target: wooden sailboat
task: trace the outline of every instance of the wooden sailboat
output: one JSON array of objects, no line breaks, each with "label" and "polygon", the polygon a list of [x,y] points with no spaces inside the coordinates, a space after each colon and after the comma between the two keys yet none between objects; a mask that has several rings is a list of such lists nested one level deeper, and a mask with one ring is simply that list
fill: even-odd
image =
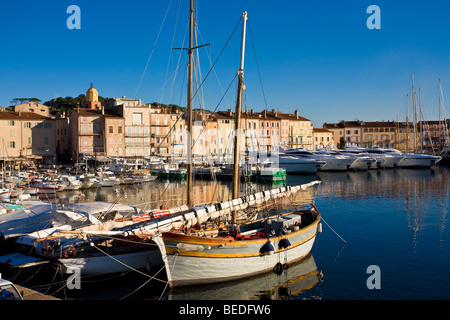
[{"label": "wooden sailboat", "polygon": [[[300,260],[309,254],[314,243],[320,220],[320,214],[313,204],[310,208],[256,220],[242,225],[236,224],[236,210],[232,210],[232,219],[230,227],[220,231],[214,236],[198,236],[180,232],[169,231],[162,234],[164,245],[161,249],[166,268],[168,282],[170,287],[204,284],[228,281],[244,278],[273,270],[277,272],[282,271],[287,264]],[[240,125],[242,91],[244,87],[243,80],[246,24],[247,14],[245,11],[242,16],[242,30],[240,67],[238,73],[238,87],[235,117],[235,129],[238,134]],[[239,144],[240,140],[237,133],[235,136],[232,193],[234,201],[238,203],[241,199],[239,193]],[[189,67],[192,68],[192,60],[193,50],[192,46],[193,6],[191,0],[190,17],[190,31]],[[192,197],[188,189],[188,205],[192,208]],[[188,107],[192,108],[190,101],[191,95],[188,91]],[[188,187],[192,184],[188,174]],[[189,91],[193,87],[188,84]],[[192,69],[188,72],[192,75]]]}]

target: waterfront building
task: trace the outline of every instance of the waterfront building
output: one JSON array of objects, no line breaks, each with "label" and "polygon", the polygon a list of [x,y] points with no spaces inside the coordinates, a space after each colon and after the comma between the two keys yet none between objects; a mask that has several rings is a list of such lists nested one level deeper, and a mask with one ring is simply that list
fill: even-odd
[{"label": "waterfront building", "polygon": [[422,121],[418,123],[418,132],[419,136],[418,140],[421,141],[420,147],[428,151],[438,150],[440,151],[450,140],[449,136],[450,128],[450,121],[448,118],[447,120],[427,121]]},{"label": "waterfront building", "polygon": [[70,160],[71,137],[70,136],[70,118],[66,116],[64,112],[62,114],[58,114],[54,119],[55,127],[55,132],[56,152],[58,161],[65,161]]},{"label": "waterfront building", "polygon": [[12,111],[17,112],[28,112],[37,114],[41,115],[45,117],[50,117],[50,107],[40,103],[32,101],[24,103],[15,105]]},{"label": "waterfront building", "polygon": [[81,162],[87,159],[102,160],[105,155],[105,147],[104,143],[105,139],[104,132],[104,118],[101,111],[89,108],[78,108],[73,110],[70,116],[70,123],[71,149],[72,159]]},{"label": "waterfront building", "polygon": [[342,120],[337,123],[324,123],[322,127],[332,132],[335,146],[338,147],[342,137],[344,140],[347,145],[351,145],[368,148],[375,147],[395,148],[403,152],[414,152],[414,125],[411,123],[388,121],[389,122],[381,121],[370,122],[358,121],[346,121]]},{"label": "waterfront building", "polygon": [[172,153],[173,158],[186,156],[187,150],[186,146],[187,140],[186,132],[187,132],[185,115],[180,111],[173,111],[170,115],[170,125],[172,129],[172,134],[171,132],[172,140],[172,150],[171,155]]},{"label": "waterfront building", "polygon": [[105,157],[123,157],[126,155],[125,136],[125,118],[110,112],[105,112],[102,115],[104,123],[104,137]]},{"label": "waterfront building", "polygon": [[396,134],[398,130],[397,123],[393,121],[378,121],[374,122],[361,122],[362,142],[361,146],[367,148],[371,148],[375,146],[382,148],[395,148],[399,146],[400,142],[401,141],[396,138],[400,136]]},{"label": "waterfront building", "polygon": [[222,160],[226,159],[230,161],[233,159],[234,145],[234,131],[235,129],[234,114],[230,109],[227,111],[219,111],[214,115],[217,120],[217,142],[218,154]]},{"label": "waterfront building", "polygon": [[338,148],[339,145],[341,141],[341,137],[345,142],[345,136],[344,131],[345,129],[343,125],[343,121],[338,123],[324,123],[322,128],[326,129],[332,133],[332,139],[336,148]]},{"label": "waterfront building", "polygon": [[173,153],[172,144],[171,126],[172,124],[172,114],[170,110],[166,108],[160,107],[155,107],[151,113],[150,118],[150,155],[158,155],[168,157]]},{"label": "waterfront building", "polygon": [[281,121],[276,116],[278,115],[274,109],[270,114],[266,109],[261,112],[262,118],[261,116],[259,126],[260,130],[259,141],[259,148],[260,152],[270,152],[277,151],[279,146],[280,138],[280,127]]},{"label": "waterfront building", "polygon": [[242,128],[245,128],[245,143],[246,149],[250,152],[259,152],[260,130],[260,120],[262,116],[260,113],[255,113],[253,109],[251,109],[250,112],[243,112],[242,117],[243,122],[242,124]]},{"label": "waterfront building", "polygon": [[314,149],[330,147],[334,146],[333,133],[329,130],[322,128],[313,128],[313,132],[314,138],[313,137],[314,145]]},{"label": "waterfront building", "polygon": [[36,113],[7,111],[3,107],[0,111],[0,158],[4,164],[10,164],[12,168],[16,165],[23,164],[31,165],[38,163],[52,163],[56,160],[55,139],[55,129],[54,120],[50,118]]},{"label": "waterfront building", "polygon": [[150,155],[151,151],[150,132],[151,134],[151,119],[152,109],[150,104],[139,105],[137,100],[130,101],[125,101],[121,99],[115,102],[123,103],[115,106],[117,115],[123,119],[124,128],[123,132],[125,141],[124,146],[124,151],[123,156],[128,157],[137,157],[142,158]]},{"label": "waterfront building", "polygon": [[123,98],[106,98],[105,101],[105,106],[104,106],[106,111],[110,111],[117,112],[119,106],[130,107],[137,107],[142,105],[141,100],[139,99],[134,99],[126,98],[126,96],[121,97]]},{"label": "waterfront building", "polygon": [[277,112],[277,116],[280,120],[280,141],[282,145],[286,145],[290,148],[294,149],[303,148],[310,150],[314,148],[313,143],[313,125],[309,119],[299,116],[298,110],[295,110],[293,114],[291,113],[287,113]]}]

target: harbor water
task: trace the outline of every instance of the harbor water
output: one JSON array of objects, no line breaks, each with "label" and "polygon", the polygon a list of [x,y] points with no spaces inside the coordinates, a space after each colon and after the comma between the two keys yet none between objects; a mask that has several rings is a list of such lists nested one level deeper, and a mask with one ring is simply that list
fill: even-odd
[{"label": "harbor water", "polygon": [[[225,299],[248,300],[266,299],[283,300],[311,299],[332,300],[338,299],[361,300],[420,299],[431,300],[450,299],[450,233],[447,226],[447,214],[449,206],[450,171],[448,167],[435,166],[430,169],[389,169],[358,172],[320,172],[315,175],[288,175],[287,185],[296,185],[319,179],[322,183],[299,193],[295,198],[295,203],[309,203],[313,201],[322,214],[322,233],[318,234],[311,254],[301,262],[291,266],[280,275],[271,273],[235,282],[197,287],[188,287],[170,291],[164,282],[163,270],[152,270],[157,280],[130,270],[128,274],[112,276],[106,279],[82,279],[79,289],[68,289],[63,280],[58,282],[50,273],[48,280],[53,282],[52,286],[39,288],[62,299],[100,300],[140,300],[144,299],[183,300]],[[186,183],[177,181],[155,181],[137,185],[92,189],[82,192],[62,192],[57,195],[59,202],[93,201],[125,202],[143,208],[156,208],[162,205],[172,206],[184,204],[186,196]],[[194,188],[195,203],[203,203],[228,199],[230,192],[230,182],[197,181]],[[272,186],[247,183],[242,186],[246,192],[272,188]]]}]

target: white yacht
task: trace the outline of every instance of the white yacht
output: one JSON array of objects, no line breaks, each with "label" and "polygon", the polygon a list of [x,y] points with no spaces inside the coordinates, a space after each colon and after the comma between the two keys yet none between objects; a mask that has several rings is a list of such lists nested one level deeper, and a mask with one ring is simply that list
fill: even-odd
[{"label": "white yacht", "polygon": [[363,171],[371,169],[377,168],[377,160],[374,158],[364,154],[348,152],[344,150],[327,150],[326,152],[332,155],[338,155],[347,156],[355,160],[351,165],[350,164],[349,170]]},{"label": "white yacht", "polygon": [[278,165],[286,170],[286,173],[291,174],[311,173],[315,173],[321,169],[325,165],[325,161],[319,161],[312,159],[310,159],[283,154],[279,154],[279,161]]},{"label": "white yacht", "polygon": [[393,156],[398,156],[403,157],[401,161],[397,163],[397,167],[404,168],[429,168],[437,164],[442,158],[439,156],[434,156],[423,154],[407,153],[403,153],[396,149],[378,149],[385,154]]},{"label": "white yacht", "polygon": [[73,176],[65,175],[61,175],[59,181],[60,184],[65,186],[64,190],[70,190],[68,191],[77,190],[81,188],[81,182],[78,180]]},{"label": "white yacht", "polygon": [[114,173],[108,170],[108,171],[99,170],[97,173],[97,178],[99,182],[99,186],[102,187],[112,187],[116,184],[120,184],[120,180],[116,179]]},{"label": "white yacht", "polygon": [[300,158],[306,159],[310,159],[318,161],[323,161],[325,162],[324,166],[319,169],[322,171],[347,171],[356,159],[341,155],[332,155],[325,152],[320,152],[303,149],[290,149],[284,152],[284,154]]}]

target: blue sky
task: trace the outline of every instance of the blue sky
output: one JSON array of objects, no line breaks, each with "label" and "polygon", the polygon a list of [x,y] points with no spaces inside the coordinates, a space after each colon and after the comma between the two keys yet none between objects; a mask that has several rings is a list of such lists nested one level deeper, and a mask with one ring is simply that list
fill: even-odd
[{"label": "blue sky", "polygon": [[[198,44],[212,43],[208,46],[199,50],[201,77],[205,77],[211,66],[208,55],[215,61],[244,11],[248,11],[248,24],[251,34],[247,33],[245,69],[246,102],[243,108],[262,111],[265,107],[291,113],[297,108],[302,116],[312,120],[315,127],[321,127],[323,123],[358,119],[368,121],[405,119],[407,93],[411,96],[411,74],[414,73],[416,91],[421,87],[423,111],[428,120],[438,119],[438,77],[442,83],[444,98],[450,91],[450,3],[446,1],[405,1],[359,0],[349,1],[226,0],[195,0],[199,37]],[[182,52],[178,76],[173,83],[169,80],[177,65],[180,52],[170,48],[182,46],[188,18],[189,0],[128,1],[70,0],[40,1],[22,0],[18,1],[1,1],[0,10],[0,105],[9,106],[12,99],[18,97],[36,97],[44,101],[60,96],[76,96],[87,91],[91,81],[103,97],[139,97],[145,102],[159,102],[186,105],[185,59],[186,53]],[[214,110],[233,79],[239,64],[240,26],[234,34],[203,87],[202,104],[206,109]],[[366,27],[367,7],[374,4],[381,8],[381,30],[370,30]],[[65,24],[70,15],[65,10],[73,3],[81,8],[81,30],[69,30]],[[219,106],[218,111],[235,107],[235,83]],[[153,53],[141,83],[141,78],[151,52]]]}]

